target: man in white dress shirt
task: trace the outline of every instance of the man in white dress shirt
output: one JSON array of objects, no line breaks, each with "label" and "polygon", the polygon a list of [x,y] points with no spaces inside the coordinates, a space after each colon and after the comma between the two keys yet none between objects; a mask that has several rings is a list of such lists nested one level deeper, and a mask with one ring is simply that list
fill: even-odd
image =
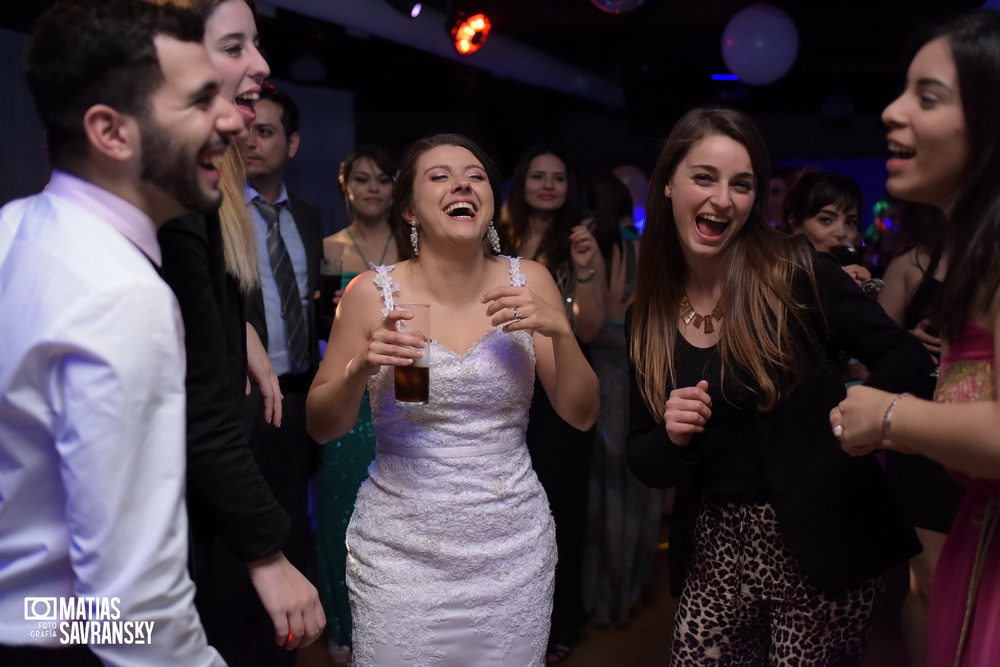
[{"label": "man in white dress shirt", "polygon": [[0,665],[88,664],[196,666],[225,664],[208,642],[193,604],[194,587],[187,573],[188,534],[185,504],[185,413],[183,328],[175,297],[156,272],[161,259],[156,233],[159,224],[188,211],[213,211],[220,203],[218,161],[243,123],[231,101],[220,98],[218,77],[201,42],[203,25],[194,13],[132,0],[67,0],[54,6],[39,22],[28,54],[27,79],[46,130],[53,173],[46,191],[0,209],[0,227],[15,232],[0,256]]}]

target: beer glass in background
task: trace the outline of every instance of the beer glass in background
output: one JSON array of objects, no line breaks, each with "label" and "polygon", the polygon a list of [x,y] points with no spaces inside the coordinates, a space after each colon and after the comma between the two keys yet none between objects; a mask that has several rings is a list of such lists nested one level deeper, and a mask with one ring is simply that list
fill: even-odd
[{"label": "beer glass in background", "polygon": [[336,291],[341,288],[342,276],[342,259],[322,259],[320,270],[320,297],[318,309],[318,315],[321,326],[321,332],[326,333],[321,337],[328,338],[335,314],[336,306],[333,302]]},{"label": "beer glass in background", "polygon": [[[414,360],[412,365],[395,367],[395,396],[397,405],[410,406],[427,404],[429,399],[429,368],[430,350],[429,346],[422,348],[422,357]],[[396,304],[396,309],[406,311],[413,314],[412,319],[397,321],[397,331],[417,333],[429,345],[430,335],[429,304]]]}]

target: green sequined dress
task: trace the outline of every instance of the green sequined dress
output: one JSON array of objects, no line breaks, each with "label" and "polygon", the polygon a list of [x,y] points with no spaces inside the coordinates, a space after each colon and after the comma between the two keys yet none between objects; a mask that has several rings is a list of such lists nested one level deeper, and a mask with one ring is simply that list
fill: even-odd
[{"label": "green sequined dress", "polygon": [[[319,475],[319,495],[317,511],[317,544],[321,599],[327,620],[326,633],[331,640],[340,645],[350,645],[352,636],[352,618],[345,579],[347,552],[345,535],[360,484],[368,477],[368,467],[375,457],[375,432],[372,424],[369,397],[366,389],[361,403],[358,420],[352,429],[342,437],[327,443],[323,448],[322,463]],[[343,274],[342,287],[346,286],[357,274]]]}]

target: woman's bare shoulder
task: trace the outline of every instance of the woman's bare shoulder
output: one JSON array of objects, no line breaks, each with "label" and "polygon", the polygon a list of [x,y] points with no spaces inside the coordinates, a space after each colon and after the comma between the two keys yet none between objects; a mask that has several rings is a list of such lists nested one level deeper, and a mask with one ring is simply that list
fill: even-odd
[{"label": "woman's bare shoulder", "polygon": [[346,234],[346,230],[342,230],[331,235],[324,237],[322,243],[324,257],[328,259],[338,259],[342,257],[344,252],[344,246],[350,247],[350,242]]},{"label": "woman's bare shoulder", "polygon": [[331,235],[324,237],[324,243],[341,243],[346,244],[351,243],[351,241],[346,228],[344,228]]},{"label": "woman's bare shoulder", "polygon": [[524,258],[520,258],[520,266],[521,270],[530,281],[533,279],[541,279],[538,277],[543,277],[551,281],[551,275],[548,269],[543,265],[536,261]]},{"label": "woman's bare shoulder", "polygon": [[341,306],[351,311],[360,313],[369,311],[380,312],[382,301],[382,292],[376,281],[378,273],[372,269],[361,273],[354,277],[347,286],[341,301]]}]

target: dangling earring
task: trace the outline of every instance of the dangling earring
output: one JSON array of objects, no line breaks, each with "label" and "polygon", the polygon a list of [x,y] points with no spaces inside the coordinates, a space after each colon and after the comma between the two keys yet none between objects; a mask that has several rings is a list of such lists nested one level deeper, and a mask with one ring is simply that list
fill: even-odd
[{"label": "dangling earring", "polygon": [[501,254],[501,250],[498,232],[495,228],[493,223],[491,220],[487,233],[487,237],[494,252],[497,256]]},{"label": "dangling earring", "polygon": [[418,241],[418,233],[415,219],[411,224],[410,239],[411,245],[415,256],[419,256]]}]

